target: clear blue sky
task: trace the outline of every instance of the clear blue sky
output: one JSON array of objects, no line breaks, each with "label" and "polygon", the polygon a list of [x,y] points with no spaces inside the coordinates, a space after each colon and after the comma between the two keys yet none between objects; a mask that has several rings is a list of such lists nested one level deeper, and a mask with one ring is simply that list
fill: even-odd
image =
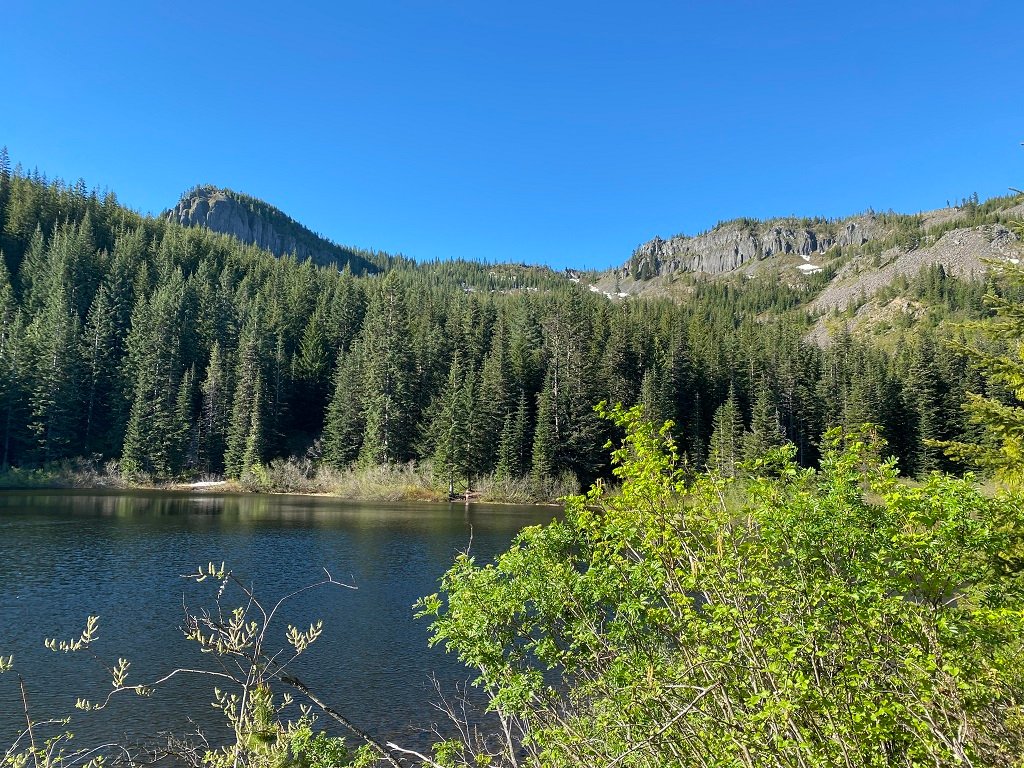
[{"label": "clear blue sky", "polygon": [[917,211],[977,192],[984,198],[1024,184],[1024,3],[1016,1],[856,2],[450,2],[446,0],[261,3],[47,2],[4,0],[0,44],[0,143],[28,168],[114,190],[122,202],[142,212],[160,212],[197,182],[225,186],[266,199],[308,226],[344,244],[400,252],[419,259],[460,257],[600,268],[623,262],[636,245],[656,235],[697,232],[733,216],[844,215],[868,208]]}]

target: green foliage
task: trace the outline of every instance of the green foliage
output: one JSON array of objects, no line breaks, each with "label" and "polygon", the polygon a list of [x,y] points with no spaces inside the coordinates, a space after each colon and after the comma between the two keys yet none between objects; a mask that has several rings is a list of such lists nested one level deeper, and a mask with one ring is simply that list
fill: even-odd
[{"label": "green foliage", "polygon": [[913,488],[899,481],[892,461],[880,460],[883,447],[872,431],[829,433],[818,472],[795,466],[793,445],[769,452],[757,462],[744,494],[734,480],[713,473],[690,481],[668,424],[659,431],[636,410],[615,409],[610,415],[627,436],[613,457],[622,489],[611,495],[600,485],[568,502],[564,520],[524,530],[509,551],[487,566],[461,555],[442,581],[443,594],[422,599],[419,614],[432,617],[433,637],[474,669],[507,738],[502,749],[447,744],[437,755],[444,765],[469,765],[482,758],[501,765],[758,766],[1015,766],[1024,748],[1021,581],[1013,562],[1024,528],[1021,500],[995,501],[979,494],[971,482],[938,475]]},{"label": "green foliage", "polygon": [[1024,484],[1024,303],[1017,297],[1024,286],[1024,270],[1014,264],[1001,267],[1009,279],[1008,295],[988,294],[985,299],[995,313],[994,318],[973,324],[967,328],[976,332],[977,338],[968,343],[960,343],[959,348],[985,377],[987,392],[970,392],[964,405],[970,420],[983,430],[983,440],[975,443],[948,441],[939,443],[952,457],[972,463],[995,474],[1005,484],[1018,489]]}]

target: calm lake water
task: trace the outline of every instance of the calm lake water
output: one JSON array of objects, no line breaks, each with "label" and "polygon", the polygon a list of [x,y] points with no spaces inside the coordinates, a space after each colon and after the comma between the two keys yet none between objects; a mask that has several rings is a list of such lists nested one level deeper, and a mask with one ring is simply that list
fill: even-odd
[{"label": "calm lake water", "polygon": [[[0,655],[15,654],[16,668],[25,678],[35,718],[74,713],[71,728],[81,739],[136,737],[160,731],[183,732],[198,725],[214,734],[221,719],[211,706],[213,679],[177,678],[148,699],[125,695],[104,712],[80,713],[73,709],[75,698],[101,699],[111,680],[98,661],[82,654],[58,654],[43,648],[44,637],[77,637],[90,613],[101,617],[95,655],[108,664],[123,656],[133,661],[127,682],[145,682],[177,666],[211,667],[212,659],[183,638],[179,630],[185,601],[190,607],[212,605],[210,584],[195,585],[180,577],[205,563],[224,561],[268,602],[322,577],[324,567],[357,590],[326,587],[306,593],[290,604],[272,640],[284,648],[285,620],[305,627],[315,618],[324,619],[325,633],[300,661],[295,673],[325,700],[374,735],[422,743],[425,737],[418,730],[439,719],[433,708],[432,672],[448,688],[473,676],[440,648],[427,649],[428,624],[413,618],[412,605],[418,597],[437,591],[437,581],[458,552],[469,546],[480,563],[503,551],[522,527],[551,520],[553,508],[491,505],[367,504],[309,497],[117,492],[0,492]],[[22,725],[17,676],[0,675],[0,750],[4,750]]]}]

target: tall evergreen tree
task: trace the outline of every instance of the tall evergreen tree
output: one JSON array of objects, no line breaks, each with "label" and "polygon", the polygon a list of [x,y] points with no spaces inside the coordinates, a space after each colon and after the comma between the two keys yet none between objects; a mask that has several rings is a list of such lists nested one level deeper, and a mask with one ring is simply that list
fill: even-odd
[{"label": "tall evergreen tree", "polygon": [[222,352],[219,342],[214,341],[201,390],[201,418],[199,433],[199,464],[205,472],[222,472],[231,412],[231,386],[229,370],[226,357]]},{"label": "tall evergreen tree", "polygon": [[728,397],[715,412],[713,423],[714,427],[709,448],[709,464],[714,470],[727,477],[735,477],[743,454],[743,440],[744,428],[740,406],[734,387],[730,386]]},{"label": "tall evergreen tree", "polygon": [[17,305],[7,266],[0,259],[0,468],[7,468],[16,454],[20,441],[24,419],[23,397],[26,384],[25,378],[26,372],[23,359],[22,319]]},{"label": "tall evergreen tree", "polygon": [[225,472],[228,477],[239,479],[248,472],[255,462],[262,460],[264,432],[262,405],[263,375],[261,363],[263,355],[262,329],[258,323],[258,307],[253,313],[243,335],[235,375],[235,389],[224,458]]},{"label": "tall evergreen tree", "polygon": [[502,429],[498,455],[498,460],[495,473],[500,479],[513,479],[525,475],[529,464],[527,460],[528,410],[525,396],[520,395],[516,410],[507,416]]},{"label": "tall evergreen tree", "polygon": [[162,476],[171,476],[181,470],[185,435],[179,418],[178,395],[184,370],[182,350],[182,340],[186,318],[185,283],[180,271],[175,271],[150,299],[141,301],[133,314],[132,327],[127,340],[129,382],[134,385],[131,409],[126,430],[121,462],[123,471],[129,474],[147,472]]},{"label": "tall evergreen tree", "polygon": [[452,362],[446,386],[437,399],[435,414],[429,430],[434,442],[432,459],[435,474],[445,480],[451,496],[455,491],[456,481],[467,480],[467,489],[472,457],[470,441],[471,417],[469,397],[472,385],[466,386],[472,375],[463,371],[460,359],[457,354]]},{"label": "tall evergreen tree", "polygon": [[335,369],[334,392],[327,411],[323,443],[323,459],[328,465],[341,469],[355,461],[360,452],[365,424],[362,409],[362,384],[363,376],[360,364],[362,357],[357,348],[348,353],[340,353]]},{"label": "tall evergreen tree", "polygon": [[404,291],[397,273],[391,272],[381,282],[368,308],[360,344],[363,356],[362,406],[364,410],[366,429],[360,456],[361,462],[368,465],[383,464],[409,459],[415,413],[412,399],[413,361],[408,339],[408,320],[406,314]]},{"label": "tall evergreen tree", "polygon": [[767,381],[762,375],[756,391],[752,409],[750,430],[744,434],[743,445],[743,456],[746,461],[752,461],[761,457],[768,451],[785,443],[784,431],[780,421],[779,410]]},{"label": "tall evergreen tree", "polygon": [[531,467],[531,479],[535,486],[541,487],[546,480],[554,476],[556,467],[555,463],[556,459],[555,453],[557,436],[555,392],[553,382],[553,374],[549,374],[544,386],[538,396],[537,414],[532,446]]},{"label": "tall evergreen tree", "polygon": [[30,374],[29,383],[30,429],[35,438],[37,459],[44,462],[73,455],[78,444],[82,400],[80,354],[80,325],[71,302],[68,288],[61,282],[54,284],[40,312],[26,330],[27,361]]}]

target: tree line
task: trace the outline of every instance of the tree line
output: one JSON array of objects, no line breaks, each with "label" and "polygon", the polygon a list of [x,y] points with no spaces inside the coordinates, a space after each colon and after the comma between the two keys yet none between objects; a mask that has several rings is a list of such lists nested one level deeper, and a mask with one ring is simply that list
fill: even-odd
[{"label": "tree line", "polygon": [[115,195],[12,168],[5,152],[0,163],[0,464],[29,468],[79,456],[97,462],[117,461],[121,473],[166,478],[213,474],[239,478],[275,457],[302,456],[335,467],[428,461],[440,482],[462,489],[484,474],[542,482],[565,475],[585,484],[609,472],[604,445],[620,434],[593,411],[599,401],[642,405],[652,422],[672,421],[688,465],[734,472],[742,461],[781,441],[793,442],[802,465],[817,463],[823,433],[831,426],[878,422],[905,474],[953,468],[943,452],[926,441],[969,439],[971,428],[958,408],[968,390],[984,386],[966,365],[965,354],[944,343],[941,320],[950,313],[981,313],[981,288],[932,270],[914,284],[935,312],[915,329],[917,341],[892,350],[843,334],[826,351],[804,341],[810,320],[801,308],[820,286],[811,279],[796,285],[772,276],[691,284],[687,300],[608,300],[546,268],[464,262],[417,263],[383,254],[360,252],[383,273],[362,275],[289,257],[278,258],[228,237],[137,214],[119,204]]}]

